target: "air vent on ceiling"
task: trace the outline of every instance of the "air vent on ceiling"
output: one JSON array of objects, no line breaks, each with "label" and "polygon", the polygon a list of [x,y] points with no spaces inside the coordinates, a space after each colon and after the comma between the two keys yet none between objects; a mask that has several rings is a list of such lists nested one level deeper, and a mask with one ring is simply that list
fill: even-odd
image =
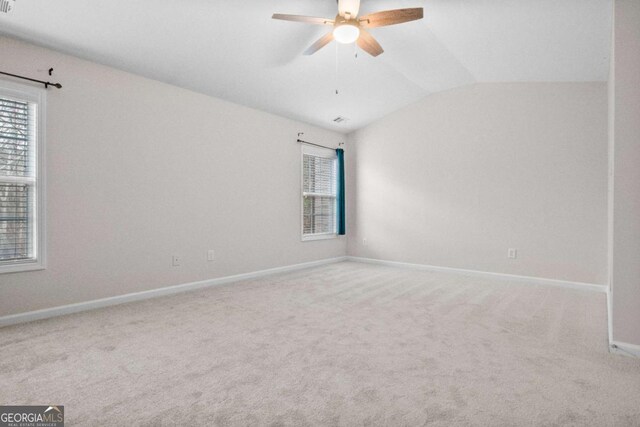
[{"label": "air vent on ceiling", "polygon": [[15,1],[16,0],[0,0],[0,13],[10,13],[14,7]]},{"label": "air vent on ceiling", "polygon": [[344,117],[340,116],[339,116],[335,118],[334,117],[333,122],[337,123],[341,123],[347,121],[348,119]]}]

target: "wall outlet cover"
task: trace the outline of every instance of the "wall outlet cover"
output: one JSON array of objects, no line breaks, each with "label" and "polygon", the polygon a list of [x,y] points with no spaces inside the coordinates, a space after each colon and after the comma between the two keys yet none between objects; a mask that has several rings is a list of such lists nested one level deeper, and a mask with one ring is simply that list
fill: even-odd
[{"label": "wall outlet cover", "polygon": [[7,14],[11,12],[15,6],[15,0],[0,0],[0,13],[5,13]]}]

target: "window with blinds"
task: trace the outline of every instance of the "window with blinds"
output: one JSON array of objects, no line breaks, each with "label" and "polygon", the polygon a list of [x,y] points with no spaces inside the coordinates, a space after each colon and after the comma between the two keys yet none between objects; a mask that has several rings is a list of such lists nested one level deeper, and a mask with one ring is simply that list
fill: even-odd
[{"label": "window with blinds", "polygon": [[38,255],[39,234],[38,193],[38,165],[37,160],[38,128],[38,95],[29,95],[21,96],[19,91],[7,89],[0,84],[0,272],[27,270],[35,264],[41,265]]},{"label": "window with blinds", "polygon": [[303,171],[302,194],[303,198],[302,221],[302,233],[303,239],[323,238],[335,236],[336,231],[336,217],[337,169],[335,153],[328,150],[312,150],[303,146]]}]

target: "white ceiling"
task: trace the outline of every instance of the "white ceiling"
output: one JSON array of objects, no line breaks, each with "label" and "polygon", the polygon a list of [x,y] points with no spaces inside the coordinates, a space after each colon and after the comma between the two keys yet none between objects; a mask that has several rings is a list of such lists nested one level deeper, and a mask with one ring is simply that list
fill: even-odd
[{"label": "white ceiling", "polygon": [[[337,9],[336,0],[134,0],[89,1],[85,0],[17,0],[15,10],[9,15],[0,15],[0,33],[172,84],[327,128],[345,132],[355,129],[434,92],[476,82],[568,81],[603,81],[607,79],[609,62],[612,0],[362,0],[361,15],[374,11],[405,7],[425,7],[425,20],[370,30],[386,51],[375,59],[362,52],[354,59],[354,45],[329,45],[313,56],[303,57],[301,52],[325,32],[327,28],[270,19],[273,12],[334,17]],[[350,119],[337,126],[331,121],[339,115]],[[337,80],[339,95],[335,94]]]}]

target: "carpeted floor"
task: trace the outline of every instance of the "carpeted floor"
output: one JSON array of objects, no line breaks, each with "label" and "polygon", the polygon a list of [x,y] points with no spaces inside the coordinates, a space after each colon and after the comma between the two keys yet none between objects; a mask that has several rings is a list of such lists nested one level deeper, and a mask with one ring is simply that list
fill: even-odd
[{"label": "carpeted floor", "polygon": [[623,426],[640,425],[640,360],[608,354],[605,294],[511,283],[452,274],[408,270],[347,262],[271,277],[0,329],[0,404],[64,404],[68,425],[319,425],[442,426],[461,425],[548,426],[561,425]]}]

